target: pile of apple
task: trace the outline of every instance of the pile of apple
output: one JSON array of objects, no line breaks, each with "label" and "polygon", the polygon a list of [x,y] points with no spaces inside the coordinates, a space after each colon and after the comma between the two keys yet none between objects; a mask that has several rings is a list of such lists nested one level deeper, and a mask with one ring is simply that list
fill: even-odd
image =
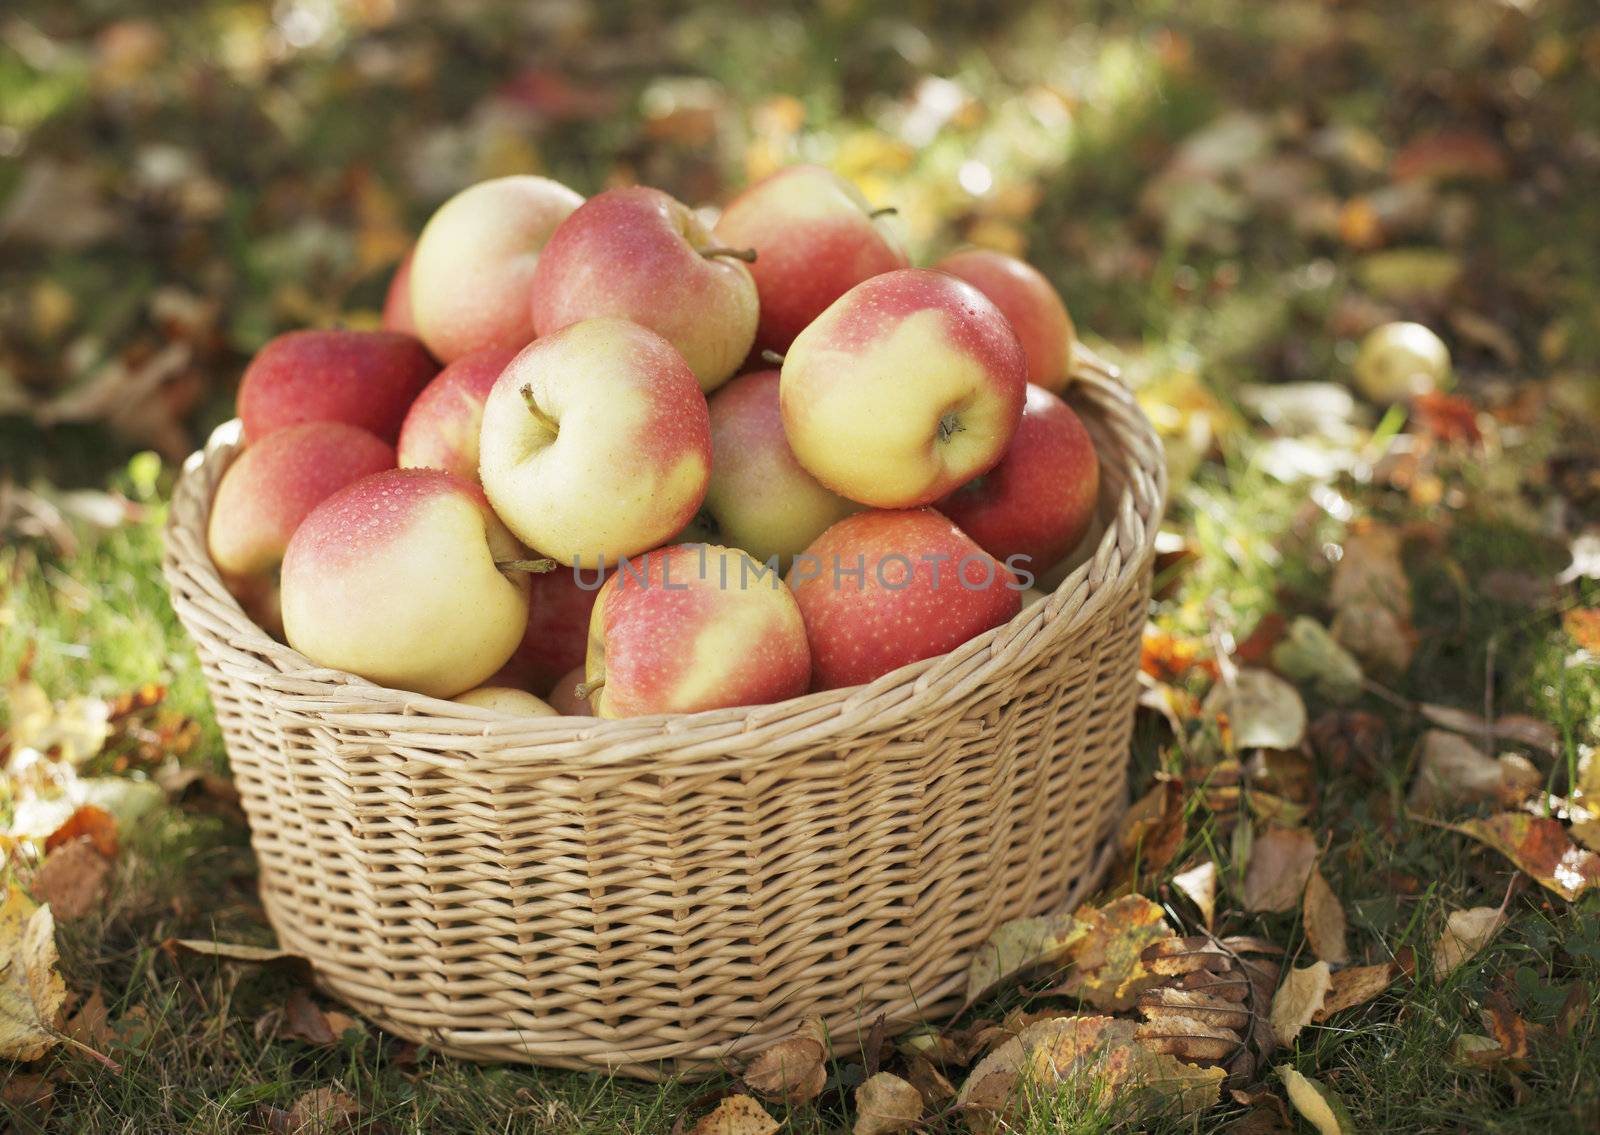
[{"label": "pile of apple", "polygon": [[996,251],[961,250],[928,269],[911,268],[884,215],[847,182],[819,166],[791,166],[743,192],[710,228],[690,207],[651,187],[614,188],[588,200],[540,176],[498,178],[464,189],[435,213],[390,287],[383,331],[303,330],[271,340],[247,367],[237,398],[245,447],[217,487],[208,532],[210,553],[229,587],[256,621],[313,661],[390,686],[511,712],[628,716],[762,703],[859,683],[948,650],[1018,614],[1033,582],[1091,540],[1100,471],[1090,435],[1059,394],[1068,383],[1074,331],[1062,299],[1036,269]]}]

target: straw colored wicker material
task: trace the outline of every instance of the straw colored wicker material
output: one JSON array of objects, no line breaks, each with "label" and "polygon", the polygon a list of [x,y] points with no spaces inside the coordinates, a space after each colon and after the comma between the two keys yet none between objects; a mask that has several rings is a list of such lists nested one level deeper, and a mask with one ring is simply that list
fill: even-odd
[{"label": "straw colored wicker material", "polygon": [[603,722],[585,718],[517,719],[387,688],[317,666],[254,626],[222,586],[203,539],[214,487],[237,448],[226,428],[186,466],[172,504],[165,569],[176,610],[196,642],[259,858],[262,899],[283,946],[311,959],[321,986],[390,1031],[459,1056],[614,1071],[645,1077],[704,1070],[785,1035],[803,1018],[820,1014],[839,1048],[850,1050],[880,1014],[899,1027],[954,1008],[971,955],[999,922],[1071,901],[1095,880],[1108,833],[1125,809],[1126,760],[1156,529],[1165,500],[1164,459],[1146,420],[1117,382],[1087,375],[1071,394],[1102,455],[1105,534],[1094,555],[1045,601],[952,652],[855,687],[757,707]]}]

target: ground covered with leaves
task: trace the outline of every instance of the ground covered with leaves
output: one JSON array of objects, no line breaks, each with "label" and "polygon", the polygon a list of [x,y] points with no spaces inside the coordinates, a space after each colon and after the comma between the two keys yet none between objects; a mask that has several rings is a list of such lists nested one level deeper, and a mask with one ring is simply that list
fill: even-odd
[{"label": "ground covered with leaves", "polygon": [[[15,1131],[520,1131],[601,1133],[1278,1131],[1557,1132],[1600,1129],[1600,445],[1600,208],[1600,32],[1582,0],[1123,3],[879,6],[842,0],[810,13],[739,5],[399,4],[386,0],[194,4],[153,15],[23,1],[0,12],[0,640],[5,891],[0,907],[0,1115]],[[811,1027],[708,1083],[656,1085],[453,1060],[386,1036],[313,993],[302,964],[277,954],[255,895],[255,866],[197,666],[159,582],[160,529],[177,462],[226,415],[242,360],[275,332],[304,324],[375,325],[386,278],[430,208],[470,179],[545,171],[585,192],[637,178],[706,204],[791,160],[826,161],[898,212],[919,258],[968,240],[1027,255],[1059,285],[1089,343],[1119,363],[1166,440],[1174,490],[1142,665],[1133,808],[1108,886],[1080,909],[1004,926],[974,960],[965,1012],[887,1041],[869,1020],[847,1039]],[[1396,317],[1428,323],[1452,348],[1456,388],[1393,406],[1351,393],[1351,361],[1365,331]]]}]

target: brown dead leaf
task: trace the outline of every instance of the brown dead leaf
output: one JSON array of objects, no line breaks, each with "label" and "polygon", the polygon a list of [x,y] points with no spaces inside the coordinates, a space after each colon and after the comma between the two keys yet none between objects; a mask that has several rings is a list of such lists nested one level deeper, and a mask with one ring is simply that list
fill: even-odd
[{"label": "brown dead leaf", "polygon": [[1337,611],[1363,604],[1373,604],[1387,609],[1408,622],[1412,616],[1411,585],[1401,560],[1402,536],[1398,529],[1374,523],[1358,528],[1347,535],[1330,583],[1329,604]]},{"label": "brown dead leaf", "polygon": [[1131,1007],[1143,991],[1160,982],[1160,975],[1149,972],[1140,957],[1151,944],[1175,937],[1160,906],[1137,894],[1116,899],[1100,908],[1082,907],[1076,915],[1085,932],[1072,943],[1069,955],[1071,965],[1062,984],[1051,993],[1075,997],[1100,1009],[1123,1010]]},{"label": "brown dead leaf", "polygon": [[1454,830],[1478,840],[1503,855],[1547,889],[1572,902],[1600,882],[1600,854],[1575,846],[1563,825],[1557,820],[1520,813],[1507,812],[1484,818],[1473,818],[1450,827]]},{"label": "brown dead leaf", "polygon": [[756,1100],[747,1095],[735,1094],[723,1099],[713,1111],[699,1121],[691,1131],[691,1135],[775,1135],[780,1127]]},{"label": "brown dead leaf", "polygon": [[1573,1032],[1588,1012],[1592,1003],[1592,994],[1583,981],[1575,981],[1569,988],[1562,1006],[1557,1015],[1556,1026],[1558,1035],[1565,1039],[1571,1036]]},{"label": "brown dead leaf", "polygon": [[1436,180],[1470,179],[1496,181],[1504,179],[1508,171],[1506,156],[1499,143],[1487,134],[1467,129],[1451,129],[1417,135],[1408,141],[1395,156],[1390,170],[1397,183],[1421,179]]},{"label": "brown dead leaf", "polygon": [[49,1075],[18,1073],[9,1075],[0,1085],[0,1103],[42,1121],[48,1116],[54,1101],[54,1083]]},{"label": "brown dead leaf", "polygon": [[917,1125],[922,1116],[924,1101],[918,1089],[904,1079],[889,1072],[879,1072],[867,1079],[855,1091],[856,1118],[852,1129],[853,1135],[897,1135]]},{"label": "brown dead leaf", "polygon": [[23,1061],[36,1060],[57,1043],[56,1023],[66,996],[65,984],[55,968],[57,960],[53,918],[49,906],[39,906],[13,884],[0,908],[0,1058]]},{"label": "brown dead leaf", "polygon": [[1244,908],[1252,912],[1283,912],[1291,910],[1298,904],[1318,854],[1318,849],[1313,834],[1306,829],[1270,826],[1255,838],[1245,873],[1241,895]]},{"label": "brown dead leaf", "polygon": [[1431,724],[1483,741],[1506,741],[1526,746],[1550,755],[1559,754],[1561,745],[1559,735],[1550,723],[1522,714],[1504,715],[1491,722],[1477,714],[1454,707],[1424,702],[1417,709]]},{"label": "brown dead leaf", "polygon": [[1516,1012],[1506,995],[1496,990],[1486,997],[1480,1016],[1488,1032],[1498,1045],[1505,1059],[1516,1061],[1526,1060],[1529,1054],[1530,1038],[1538,1037],[1543,1032],[1539,1025],[1531,1025]]},{"label": "brown dead leaf", "polygon": [[1004,981],[1040,967],[1060,964],[1070,956],[1073,946],[1089,929],[1071,913],[1014,919],[999,926],[973,957],[968,969],[966,1004],[971,1005],[986,992]]},{"label": "brown dead leaf", "polygon": [[85,804],[76,808],[64,823],[44,840],[44,849],[48,853],[84,837],[91,839],[95,851],[105,859],[110,860],[116,858],[118,847],[117,823],[114,816],[104,809],[92,804]]},{"label": "brown dead leaf", "polygon": [[86,836],[57,847],[34,876],[31,890],[37,899],[49,904],[53,912],[66,923],[81,918],[97,909],[105,898],[111,864],[96,850],[93,838]]},{"label": "brown dead leaf", "polygon": [[1329,987],[1320,1007],[1311,1018],[1314,1023],[1319,1023],[1346,1009],[1368,1002],[1388,988],[1402,971],[1397,963],[1384,963],[1376,965],[1345,968],[1332,974]]},{"label": "brown dead leaf", "polygon": [[104,1050],[114,1041],[115,1034],[110,1025],[108,1012],[101,990],[97,987],[85,1001],[75,1009],[64,1025],[62,1031],[73,1040],[91,1049]]},{"label": "brown dead leaf", "polygon": [[311,977],[311,968],[309,960],[299,955],[281,949],[195,939],[165,939],[159,947],[172,958],[203,957],[225,962],[260,965],[282,970],[288,974],[309,981]]},{"label": "brown dead leaf", "polygon": [[1330,623],[1329,630],[1334,639],[1354,656],[1371,673],[1390,676],[1403,674],[1409,667],[1418,643],[1418,635],[1408,618],[1379,603],[1367,601],[1351,603],[1338,609]]},{"label": "brown dead leaf", "polygon": [[1318,868],[1314,869],[1308,877],[1303,898],[1303,919],[1306,936],[1316,956],[1331,965],[1340,965],[1349,961],[1348,947],[1346,942],[1347,922],[1342,904]]},{"label": "brown dead leaf", "polygon": [[1183,842],[1186,833],[1185,794],[1183,783],[1174,777],[1160,780],[1143,796],[1132,805],[1124,818],[1119,834],[1120,858],[1113,876],[1136,888],[1140,879],[1160,874],[1169,864]]},{"label": "brown dead leaf", "polygon": [[1436,981],[1440,981],[1484,948],[1505,923],[1505,911],[1500,908],[1479,907],[1454,911],[1449,914],[1446,925],[1435,945],[1433,953],[1433,972]]},{"label": "brown dead leaf", "polygon": [[289,995],[284,1010],[283,1023],[277,1033],[280,1038],[300,1041],[316,1046],[332,1045],[338,1039],[327,1017],[304,989],[295,989]]},{"label": "brown dead leaf", "polygon": [[928,1107],[938,1109],[955,1096],[957,1089],[930,1060],[919,1055],[908,1058],[905,1079],[916,1088]]},{"label": "brown dead leaf", "polygon": [[1320,961],[1308,967],[1292,970],[1284,980],[1273,999],[1270,1017],[1271,1025],[1279,1043],[1286,1046],[1291,1045],[1301,1029],[1312,1021],[1317,1012],[1321,1010],[1331,985],[1331,972],[1327,963]]},{"label": "brown dead leaf", "polygon": [[801,1103],[812,1099],[821,1093],[827,1080],[825,1030],[821,1019],[813,1018],[803,1021],[793,1034],[761,1051],[747,1066],[743,1075],[743,1082],[759,1096],[773,1102]]},{"label": "brown dead leaf", "polygon": [[1211,928],[1214,920],[1218,881],[1218,871],[1214,861],[1208,860],[1173,877],[1172,884],[1195,904],[1207,929]]},{"label": "brown dead leaf", "polygon": [[1496,759],[1488,757],[1465,736],[1441,729],[1431,729],[1423,736],[1421,758],[1416,779],[1408,797],[1408,805],[1416,811],[1432,811],[1451,804],[1482,801],[1498,801],[1509,806],[1523,801],[1543,784],[1544,776],[1521,755],[1507,753]]},{"label": "brown dead leaf", "polygon": [[354,1098],[347,1094],[328,1087],[320,1087],[298,1097],[286,1116],[286,1135],[325,1135],[353,1129],[360,1108]]},{"label": "brown dead leaf", "polygon": [[1593,653],[1600,654],[1600,607],[1569,608],[1562,615],[1562,627],[1578,646]]}]

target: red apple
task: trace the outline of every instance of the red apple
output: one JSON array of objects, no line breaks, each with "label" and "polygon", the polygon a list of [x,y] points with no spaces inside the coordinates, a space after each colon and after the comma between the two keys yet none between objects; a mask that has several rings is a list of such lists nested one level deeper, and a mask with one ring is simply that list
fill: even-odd
[{"label": "red apple", "polygon": [[520,347],[485,347],[462,356],[443,369],[415,399],[400,429],[397,460],[402,468],[438,468],[476,483],[479,479],[479,441],[484,402],[498,375],[520,351]]},{"label": "red apple", "polygon": [[522,639],[513,655],[497,676],[496,683],[520,686],[542,694],[551,692],[562,674],[582,666],[587,652],[590,617],[602,582],[595,571],[576,572],[568,565],[559,565],[554,571],[530,575],[529,617]]},{"label": "red apple", "polygon": [[1072,321],[1062,298],[1044,275],[1023,260],[993,250],[973,248],[956,251],[937,263],[934,268],[953,274],[976,287],[996,305],[1015,330],[1026,355],[1029,381],[1056,393],[1066,388],[1070,381],[1070,370],[1075,334]]},{"label": "red apple", "polygon": [[473,350],[493,344],[530,341],[534,335],[527,301],[537,262],[552,233],[583,201],[581,196],[558,182],[538,176],[520,175],[483,181],[464,189],[442,205],[425,226],[414,249],[410,287],[412,310],[422,340],[437,357],[447,363]]},{"label": "red apple", "polygon": [[584,666],[580,665],[562,675],[556,682],[548,697],[548,704],[562,715],[592,717],[594,713],[590,701],[579,697],[579,687],[584,684],[586,676]]},{"label": "red apple", "polygon": [[749,352],[758,320],[758,297],[750,272],[742,261],[722,247],[688,207],[661,191],[640,186],[611,190],[593,197],[563,222],[548,241],[533,277],[531,310],[534,330],[541,337],[588,318],[618,317],[640,324],[665,338],[679,351],[704,391],[710,391],[732,375]]},{"label": "red apple", "polygon": [[1099,465],[1093,442],[1078,416],[1058,396],[1030,383],[1021,423],[1004,458],[992,469],[943,498],[936,506],[990,554],[1010,565],[1041,575],[1078,545],[1091,524],[1098,501]]},{"label": "red apple", "polygon": [[759,295],[760,315],[754,350],[786,351],[796,336],[842,294],[867,278],[908,266],[908,260],[884,216],[876,212],[855,186],[832,171],[815,165],[795,165],[779,171],[745,190],[729,203],[712,232],[723,246],[756,249],[757,259],[749,266]]},{"label": "red apple", "polygon": [[592,617],[586,672],[596,716],[614,718],[656,713],[681,713],[783,700],[805,692],[811,667],[805,629],[793,595],[781,579],[742,551],[708,544],[685,544],[655,550],[620,566],[601,590]]},{"label": "red apple", "polygon": [[304,330],[283,334],[267,343],[253,358],[242,379],[236,402],[246,440],[253,442],[278,429],[311,421],[337,421],[360,427],[393,445],[411,403],[439,368],[415,337],[388,331]]},{"label": "red apple", "polygon": [[412,309],[410,290],[411,267],[415,248],[407,251],[391,278],[386,294],[382,315],[382,328],[386,330],[417,336],[417,329]]},{"label": "red apple", "polygon": [[289,543],[282,570],[282,613],[289,643],[316,664],[357,674],[377,683],[439,697],[451,697],[482,684],[511,657],[527,621],[527,573],[502,567],[527,553],[498,520],[479,487],[438,470],[397,469],[368,476],[326,499],[305,519]]},{"label": "red apple", "polygon": [[738,376],[714,393],[709,402],[713,454],[710,481],[702,511],[722,541],[740,547],[764,563],[775,557],[779,571],[787,570],[789,560],[837,520],[859,509],[858,505],[824,488],[796,460],[785,435],[779,401],[780,374],[774,369]]},{"label": "red apple", "polygon": [[796,559],[788,578],[805,623],[812,652],[812,688],[829,689],[865,683],[910,663],[945,653],[971,638],[1014,617],[1022,607],[1019,581],[948,519],[930,508],[905,511],[869,511],[850,516],[832,526]]},{"label": "red apple", "polygon": [[876,276],[848,291],[795,339],[782,365],[780,395],[784,427],[797,460],[822,484],[849,499],[880,508],[905,508],[929,503],[997,464],[1017,428],[1025,398],[1026,360],[1015,334],[996,306],[970,285],[944,272],[908,269]]},{"label": "red apple", "polygon": [[660,545],[691,521],[704,498],[711,457],[708,405],[683,359],[664,338],[623,319],[603,318],[577,323],[529,345],[503,371],[486,400],[480,440],[480,470],[483,486],[500,517],[526,544],[567,566],[597,567]]},{"label": "red apple", "polygon": [[327,497],[364,476],[395,467],[395,450],[369,432],[340,422],[311,422],[275,431],[245,449],[224,473],[213,498],[207,536],[211,557],[234,595],[257,623],[275,635],[282,631],[278,600],[278,572],[291,536],[308,514]]}]

